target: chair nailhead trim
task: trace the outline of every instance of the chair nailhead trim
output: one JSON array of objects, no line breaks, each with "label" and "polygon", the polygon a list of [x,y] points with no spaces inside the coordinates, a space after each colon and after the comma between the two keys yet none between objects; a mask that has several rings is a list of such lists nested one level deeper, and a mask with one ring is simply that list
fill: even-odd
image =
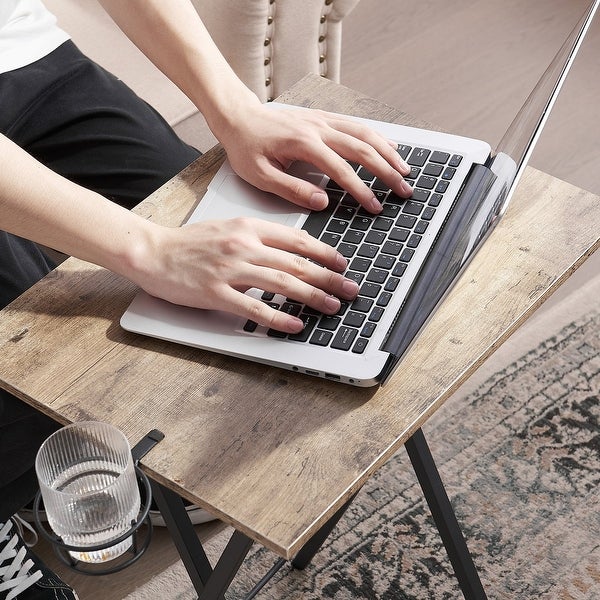
[{"label": "chair nailhead trim", "polygon": [[319,66],[319,74],[324,77],[327,77],[327,35],[328,17],[332,9],[333,0],[324,0],[324,5],[320,21],[318,40]]},{"label": "chair nailhead trim", "polygon": [[[272,78],[273,43],[272,43],[275,25],[274,25],[276,9],[276,0],[269,0],[264,45],[265,88],[271,88],[269,91],[272,91]],[[267,101],[273,101],[272,93],[268,93]]]}]

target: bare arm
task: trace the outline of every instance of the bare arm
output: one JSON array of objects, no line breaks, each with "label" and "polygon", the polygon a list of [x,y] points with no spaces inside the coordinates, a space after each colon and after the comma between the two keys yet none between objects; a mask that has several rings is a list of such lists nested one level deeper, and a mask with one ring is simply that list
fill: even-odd
[{"label": "bare arm", "polygon": [[345,188],[368,209],[374,212],[381,210],[371,191],[364,185],[343,158],[361,163],[384,180],[400,195],[407,196],[412,192],[401,176],[409,170],[386,140],[366,127],[339,116],[318,111],[299,112],[267,110],[236,76],[218,50],[189,0],[100,0],[104,7],[128,36],[169,78],[181,88],[202,112],[215,136],[223,143],[233,167],[243,178],[260,188],[277,194],[300,205],[316,209],[323,208],[327,202],[326,196],[318,187],[286,175],[283,171],[293,160],[304,160],[317,166]]},{"label": "bare arm", "polygon": [[[346,262],[335,250],[303,233],[257,220],[242,220],[196,224],[178,228],[165,227],[152,223],[93,192],[79,186],[49,170],[4,136],[0,136],[0,221],[2,229],[105,267],[128,278],[152,294],[176,303],[203,308],[223,308],[267,326],[290,332],[300,331],[303,323],[243,294],[248,287],[258,286],[298,298],[327,313],[335,313],[339,308],[338,297],[349,299],[357,294],[357,286],[338,273],[345,268]],[[323,269],[297,255],[310,257],[330,269]]]}]

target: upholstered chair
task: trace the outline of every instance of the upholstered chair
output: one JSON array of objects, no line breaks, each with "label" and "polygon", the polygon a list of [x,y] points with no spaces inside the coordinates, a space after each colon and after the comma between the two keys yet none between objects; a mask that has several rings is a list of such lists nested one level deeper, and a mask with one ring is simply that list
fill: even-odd
[{"label": "upholstered chair", "polygon": [[[264,101],[273,98],[308,73],[317,73],[335,81],[339,80],[342,43],[342,21],[360,0],[192,0],[213,38],[240,78]],[[202,117],[186,96],[182,93],[145,58],[114,24],[96,0],[43,0],[47,7],[57,16],[59,24],[70,34],[77,45],[89,56],[118,76],[158,110],[183,138],[203,149],[209,148],[214,140],[206,132]]]}]

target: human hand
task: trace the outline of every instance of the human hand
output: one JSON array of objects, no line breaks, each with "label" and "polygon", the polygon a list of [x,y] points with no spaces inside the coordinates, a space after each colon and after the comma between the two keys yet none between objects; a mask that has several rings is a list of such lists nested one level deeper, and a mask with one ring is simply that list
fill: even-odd
[{"label": "human hand", "polygon": [[326,174],[348,192],[369,212],[378,213],[382,208],[372,192],[356,174],[348,161],[360,164],[385,182],[400,197],[410,197],[412,190],[402,177],[411,171],[391,143],[372,129],[347,117],[317,110],[272,109],[260,104],[248,103],[236,114],[235,126],[220,136],[233,168],[240,176],[260,189],[274,193],[298,205],[314,210],[324,209],[328,201],[326,193],[316,185],[284,173],[295,160],[308,162]]},{"label": "human hand", "polygon": [[263,302],[246,295],[245,291],[253,287],[285,295],[327,314],[335,314],[340,308],[340,299],[351,300],[358,294],[358,285],[341,274],[347,265],[346,259],[331,247],[313,238],[307,232],[261,220],[248,218],[238,218],[226,221],[211,221],[189,224],[179,228],[157,227],[157,235],[151,245],[152,255],[144,259],[142,263],[150,265],[146,273],[135,281],[149,293],[177,304],[209,309],[225,310],[256,322],[261,325],[289,333],[299,333],[303,327],[303,322],[295,317],[273,309]]}]

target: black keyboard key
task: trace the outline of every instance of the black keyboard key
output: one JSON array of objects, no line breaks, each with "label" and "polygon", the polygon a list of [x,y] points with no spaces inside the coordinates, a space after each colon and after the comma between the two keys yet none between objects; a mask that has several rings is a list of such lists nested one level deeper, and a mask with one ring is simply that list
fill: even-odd
[{"label": "black keyboard key", "polygon": [[366,231],[371,225],[373,218],[371,217],[365,217],[357,216],[352,220],[351,224],[351,228],[357,230]]},{"label": "black keyboard key", "polygon": [[373,265],[378,268],[390,270],[395,264],[395,259],[393,256],[389,256],[384,254],[380,254],[376,259]]},{"label": "black keyboard key", "polygon": [[368,312],[372,307],[374,302],[373,299],[359,296],[352,302],[351,308],[353,311]]},{"label": "black keyboard key", "polygon": [[368,298],[375,298],[379,295],[382,286],[371,282],[365,281],[360,288],[359,295],[364,296]]},{"label": "black keyboard key", "polygon": [[447,180],[451,180],[453,177],[456,171],[456,169],[452,167],[447,167],[442,175],[442,179]]},{"label": "black keyboard key", "polygon": [[341,235],[339,234],[328,232],[324,232],[321,236],[320,240],[325,243],[333,247],[337,246],[341,239]]},{"label": "black keyboard key", "polygon": [[386,238],[385,233],[379,231],[375,231],[371,230],[368,233],[365,239],[366,243],[380,246],[384,242]]},{"label": "black keyboard key", "polygon": [[445,180],[440,180],[437,185],[435,189],[436,192],[442,194],[446,191],[448,187],[450,182]]},{"label": "black keyboard key", "polygon": [[335,336],[331,344],[331,347],[337,349],[344,350],[346,351],[350,349],[358,333],[356,329],[350,327],[342,326]]},{"label": "black keyboard key", "polygon": [[409,238],[410,230],[402,228],[398,228],[396,227],[390,232],[389,239],[400,242],[404,242]]},{"label": "black keyboard key", "polygon": [[428,226],[428,222],[426,221],[420,220],[414,229],[415,233],[420,234],[424,234]]},{"label": "black keyboard key", "polygon": [[321,346],[327,346],[332,338],[333,337],[333,333],[329,331],[325,331],[317,329],[313,334],[310,339],[309,343]]},{"label": "black keyboard key", "polygon": [[355,209],[351,206],[340,205],[335,211],[333,216],[335,218],[349,221],[353,218],[355,213]]},{"label": "black keyboard key", "polygon": [[462,160],[462,156],[458,155],[453,155],[450,160],[448,164],[452,167],[458,167],[460,164]]},{"label": "black keyboard key", "polygon": [[358,354],[363,354],[368,344],[368,339],[363,338],[359,337],[356,341],[352,349],[352,352]]},{"label": "black keyboard key", "polygon": [[371,337],[376,329],[376,323],[371,321],[367,321],[359,334],[363,337],[367,337],[367,338]]},{"label": "black keyboard key", "polygon": [[331,216],[335,210],[337,203],[330,200],[328,206],[319,211],[313,211],[309,213],[308,217],[303,225],[302,229],[306,230],[309,234],[318,239],[323,231]]},{"label": "black keyboard key", "polygon": [[401,214],[396,221],[396,225],[399,227],[403,227],[408,229],[412,229],[417,221],[416,217],[405,214]]},{"label": "black keyboard key", "polygon": [[414,255],[414,250],[409,248],[405,248],[400,255],[399,258],[400,261],[407,263],[411,260]]},{"label": "black keyboard key", "polygon": [[350,305],[350,303],[346,301],[342,301],[341,304],[340,308],[337,312],[336,315],[344,315],[345,313],[348,309]]},{"label": "black keyboard key", "polygon": [[428,221],[432,219],[435,213],[435,208],[429,207],[430,206],[426,207],[421,216],[421,218]]},{"label": "black keyboard key", "polygon": [[393,220],[385,217],[378,216],[375,219],[372,226],[373,229],[379,231],[389,231],[393,224]]},{"label": "black keyboard key", "polygon": [[437,178],[425,175],[422,175],[416,183],[417,187],[422,188],[429,190],[433,189],[438,181]]},{"label": "black keyboard key", "polygon": [[383,245],[382,249],[382,253],[394,256],[399,256],[404,244],[390,240]]},{"label": "black keyboard key", "polygon": [[346,325],[352,327],[361,328],[366,318],[366,314],[359,312],[349,311],[345,317],[343,321],[343,325]]},{"label": "black keyboard key", "polygon": [[398,204],[391,204],[387,202],[383,204],[383,209],[379,215],[390,218],[396,218],[400,214],[401,206]]},{"label": "black keyboard key", "polygon": [[421,170],[419,167],[413,166],[412,165],[410,173],[405,177],[413,180],[417,178],[420,174]]},{"label": "black keyboard key", "polygon": [[431,156],[430,160],[432,162],[444,164],[449,160],[450,156],[450,154],[445,152],[438,151],[434,151]]},{"label": "black keyboard key", "polygon": [[423,167],[427,160],[430,154],[429,150],[421,148],[414,148],[407,160],[408,164],[412,166]]},{"label": "black keyboard key", "polygon": [[267,334],[267,336],[275,338],[280,338],[282,339],[287,337],[287,333],[273,329],[268,329]]},{"label": "black keyboard key", "polygon": [[[275,293],[271,292],[264,291],[261,296],[261,299],[264,301],[268,302],[272,301],[275,296]],[[276,308],[280,308],[277,306],[276,304]]]},{"label": "black keyboard key", "polygon": [[326,190],[338,191],[342,191],[343,193],[343,188],[336,182],[334,180],[330,179],[327,183],[325,187],[326,187]]},{"label": "black keyboard key", "polygon": [[411,201],[407,201],[403,208],[403,213],[413,215],[419,215],[423,208],[422,204],[415,202]]},{"label": "black keyboard key", "polygon": [[349,226],[349,222],[344,220],[332,219],[327,226],[327,231],[335,233],[344,233]]},{"label": "black keyboard key", "polygon": [[341,321],[340,317],[328,315],[323,315],[320,320],[318,325],[320,329],[323,329],[332,331],[336,330],[339,325]]},{"label": "black keyboard key", "polygon": [[379,322],[384,313],[384,308],[379,306],[375,306],[369,315],[368,320],[376,323]]},{"label": "black keyboard key", "polygon": [[369,269],[373,261],[362,258],[357,257],[352,260],[349,266],[350,270],[366,273]]},{"label": "black keyboard key", "polygon": [[358,250],[358,256],[369,258],[374,258],[377,254],[379,250],[379,247],[375,245],[364,243],[366,244],[362,244]]},{"label": "black keyboard key", "polygon": [[394,268],[392,272],[392,275],[396,277],[400,277],[404,274],[405,270],[406,272],[407,264],[402,262],[398,262]]},{"label": "black keyboard key", "polygon": [[382,180],[378,178],[376,178],[374,182],[370,185],[371,189],[375,192],[375,191],[386,192],[390,189],[388,184],[387,184]]},{"label": "black keyboard key", "polygon": [[396,289],[400,281],[400,279],[396,277],[390,277],[385,284],[384,289],[385,290],[390,292],[394,292]]},{"label": "black keyboard key", "polygon": [[426,202],[428,199],[430,195],[430,191],[426,189],[416,188],[414,188],[410,200],[413,200],[419,202]]},{"label": "black keyboard key", "polygon": [[376,302],[377,307],[378,306],[385,307],[388,305],[392,298],[392,293],[388,292],[382,292],[378,298]]},{"label": "black keyboard key", "polygon": [[406,245],[410,248],[416,248],[419,244],[422,238],[422,236],[421,235],[413,234],[408,240]]},{"label": "black keyboard key", "polygon": [[360,231],[353,230],[351,229],[346,232],[343,238],[343,242],[353,244],[357,244],[361,243],[365,235],[364,232]]},{"label": "black keyboard key", "polygon": [[436,193],[435,193],[431,195],[431,196],[428,203],[430,206],[437,207],[441,202],[443,198],[442,194]]},{"label": "black keyboard key", "polygon": [[360,285],[364,277],[364,274],[362,273],[352,271],[348,271],[343,275],[348,279],[350,279],[354,281],[358,284]]},{"label": "black keyboard key", "polygon": [[411,147],[403,144],[398,144],[397,151],[401,157],[405,160],[406,160],[408,156],[412,149]]},{"label": "black keyboard key", "polygon": [[347,259],[353,257],[356,252],[358,246],[351,244],[344,243],[340,243],[337,247],[338,252]]},{"label": "black keyboard key", "polygon": [[293,316],[298,316],[302,310],[302,306],[299,303],[285,302],[281,305],[280,311]]},{"label": "black keyboard key", "polygon": [[366,279],[371,282],[379,284],[383,284],[388,276],[388,271],[380,269],[374,268],[369,271]]},{"label": "black keyboard key", "polygon": [[443,169],[443,165],[437,164],[428,163],[423,170],[423,174],[435,177],[439,177],[442,173]]},{"label": "black keyboard key", "polygon": [[243,327],[243,330],[249,333],[251,333],[255,331],[258,326],[259,325],[255,322],[251,320],[247,320]]},{"label": "black keyboard key", "polygon": [[366,168],[362,166],[361,166],[357,172],[358,175],[363,181],[368,182],[374,181],[372,180],[375,179],[375,175],[372,173]]},{"label": "black keyboard key", "polygon": [[296,334],[292,334],[288,335],[288,339],[295,341],[306,342],[310,336],[316,325],[318,321],[318,317],[304,313],[299,317],[304,323],[304,327],[302,331]]}]

